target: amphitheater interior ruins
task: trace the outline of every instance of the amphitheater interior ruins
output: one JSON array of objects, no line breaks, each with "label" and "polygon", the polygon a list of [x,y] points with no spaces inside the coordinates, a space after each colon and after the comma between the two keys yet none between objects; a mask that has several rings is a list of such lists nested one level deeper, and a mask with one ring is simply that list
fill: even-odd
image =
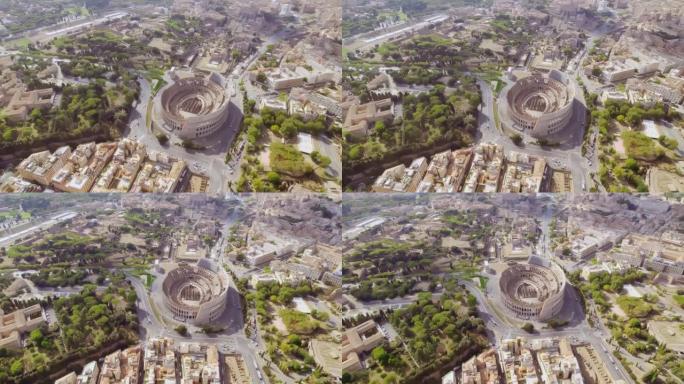
[{"label": "amphitheater interior ruins", "polygon": [[182,264],[168,272],[163,282],[162,287],[165,307],[172,313],[174,319],[197,325],[205,325],[217,320],[222,314],[226,307],[226,298],[228,290],[228,279],[226,273],[222,271],[216,271],[206,259],[199,261],[197,265]]},{"label": "amphitheater interior ruins", "polygon": [[499,281],[499,287],[504,305],[518,318],[542,321],[548,321],[558,316],[562,308],[567,284],[563,270],[555,264],[532,259],[527,263],[514,263],[502,272]]}]

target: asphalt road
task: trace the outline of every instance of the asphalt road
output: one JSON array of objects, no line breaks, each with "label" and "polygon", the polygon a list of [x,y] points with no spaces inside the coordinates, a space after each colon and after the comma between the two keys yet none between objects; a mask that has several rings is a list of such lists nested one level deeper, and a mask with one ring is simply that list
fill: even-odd
[{"label": "asphalt road", "polygon": [[[163,145],[159,143],[151,128],[147,126],[147,111],[152,95],[150,84],[141,76],[138,80],[140,87],[140,97],[129,118],[128,129],[124,132],[124,136],[139,141],[145,145],[148,151],[152,150],[165,153],[175,158],[184,160],[194,173],[206,175],[209,180],[207,193],[220,193],[227,192],[227,181],[231,176],[230,168],[225,164],[225,153],[239,128],[242,118],[241,106],[235,105],[236,100],[231,101],[228,120],[225,127],[210,137],[202,140],[210,143],[205,150],[200,151],[188,150],[180,146],[179,140],[174,138],[170,135],[170,141]],[[237,168],[232,174],[239,173]]]},{"label": "asphalt road", "polygon": [[467,281],[463,281],[462,283],[470,293],[474,295],[478,301],[478,312],[485,322],[486,327],[490,334],[490,339],[496,348],[503,339],[519,337],[530,339],[554,337],[565,337],[570,339],[573,344],[582,343],[591,344],[601,358],[605,363],[610,373],[614,378],[625,380],[628,384],[633,382],[619,362],[608,352],[612,348],[607,348],[604,341],[604,336],[600,330],[591,328],[585,320],[574,326],[567,326],[560,330],[546,329],[537,331],[537,333],[530,334],[523,330],[506,325],[507,321],[499,317],[496,311],[490,307],[489,301],[481,291],[474,283]]},{"label": "asphalt road", "polygon": [[[192,333],[186,337],[182,336],[162,323],[154,313],[146,287],[139,279],[127,273],[128,279],[136,291],[138,298],[136,304],[138,318],[140,322],[140,334],[141,340],[145,341],[153,337],[167,337],[173,339],[175,343],[194,342],[213,345],[217,345],[222,353],[240,353],[245,361],[253,383],[259,383],[257,369],[261,371],[266,362],[259,354],[252,341],[247,338],[242,331],[241,323],[231,327],[234,333],[228,335],[224,333],[213,335],[208,335]],[[230,310],[240,312],[239,296],[234,288],[228,298],[229,302],[227,312]],[[272,371],[282,380],[287,383],[293,383],[292,379],[283,375],[276,367],[272,367]],[[263,381],[269,383],[268,378],[262,373]],[[259,368],[254,366],[255,362]]]},{"label": "asphalt road", "polygon": [[[542,147],[533,143],[525,143],[524,146],[519,146],[514,143],[507,134],[501,131],[496,127],[493,110],[495,102],[493,91],[490,86],[486,81],[479,79],[477,81],[482,94],[482,104],[478,115],[479,135],[476,139],[476,143],[480,143],[487,142],[497,144],[503,147],[504,153],[509,153],[513,151],[524,153],[537,157],[545,158],[550,165],[558,164],[553,168],[565,168],[572,174],[575,191],[582,191],[583,184],[586,189],[590,188],[588,176],[589,172],[587,168],[586,162],[582,160],[581,151],[581,146],[577,145],[562,147]],[[581,135],[578,135],[580,143],[581,143]],[[578,137],[573,140],[577,141]]]}]

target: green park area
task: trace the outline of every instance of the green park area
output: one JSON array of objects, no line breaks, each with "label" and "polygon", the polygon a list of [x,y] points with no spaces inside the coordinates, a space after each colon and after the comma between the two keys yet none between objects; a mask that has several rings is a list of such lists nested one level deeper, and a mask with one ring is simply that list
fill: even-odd
[{"label": "green park area", "polygon": [[[253,191],[258,192],[264,192],[287,191],[292,184],[300,183],[310,190],[323,190],[322,183],[330,178],[325,174],[325,169],[331,163],[331,159],[315,150],[309,155],[302,153],[295,144],[299,133],[306,133],[316,137],[323,135],[330,137],[336,135],[336,129],[323,117],[308,120],[299,115],[289,115],[283,111],[264,108],[244,118],[245,135],[247,142],[245,159],[241,164],[242,173],[234,185],[235,190],[241,192]],[[253,103],[247,103],[250,110],[254,109]]]},{"label": "green park area", "polygon": [[590,93],[587,97],[587,102],[590,112],[590,122],[598,127],[600,148],[599,155],[600,164],[598,174],[600,181],[609,192],[648,192],[649,188],[644,178],[650,167],[661,167],[678,160],[678,156],[673,151],[676,146],[672,139],[663,136],[656,140],[649,137],[641,130],[644,120],[664,121],[673,121],[681,118],[679,114],[671,109],[667,111],[661,103],[657,103],[650,107],[639,104],[633,104],[623,101],[616,101],[608,100],[603,107],[598,105],[598,96]]},{"label": "green park area", "polygon": [[465,147],[472,143],[476,122],[477,107],[480,102],[480,96],[476,91],[463,89],[456,92],[447,92],[445,86],[436,86],[429,92],[405,96],[402,105],[403,115],[390,122],[377,122],[373,127],[370,136],[361,141],[347,137],[348,144],[344,146],[343,161],[346,167],[355,167],[389,160],[410,153],[415,153],[437,147],[448,142],[457,147]]},{"label": "green park area", "polygon": [[[266,346],[267,357],[282,372],[286,374],[314,374],[322,384],[329,382],[330,378],[317,369],[315,362],[308,349],[309,343],[315,338],[330,338],[327,334],[331,330],[327,322],[331,314],[313,309],[310,313],[301,312],[295,308],[293,302],[293,298],[314,299],[320,295],[325,294],[321,288],[313,285],[309,282],[303,282],[296,284],[281,284],[275,283],[259,283],[256,289],[246,293],[246,299],[250,308],[256,310],[258,326]],[[268,370],[267,375],[273,374]]]},{"label": "green park area", "polygon": [[82,86],[67,86],[62,89],[61,104],[46,112],[36,108],[31,112],[26,121],[20,122],[8,122],[0,110],[0,152],[11,152],[23,149],[30,149],[50,143],[86,137],[97,138],[114,138],[119,136],[127,121],[129,107],[137,97],[137,83],[125,81],[121,85],[110,88],[106,88],[101,81]]},{"label": "green park area", "polygon": [[660,307],[661,293],[646,294],[641,297],[626,296],[624,289],[625,284],[645,284],[650,277],[645,273],[634,268],[622,273],[611,273],[605,272],[591,273],[587,281],[579,278],[579,272],[568,275],[574,285],[578,286],[584,297],[597,306],[603,323],[610,331],[611,339],[607,341],[616,343],[630,354],[648,361],[654,367],[642,377],[637,377],[632,368],[633,364],[632,360],[625,358],[616,352],[617,356],[632,378],[637,382],[655,383],[664,378],[676,380],[684,380],[684,363],[677,357],[675,353],[659,343],[647,327],[650,320],[677,320],[664,315]]},{"label": "green park area", "polygon": [[[123,347],[137,342],[138,321],[135,312],[136,293],[120,273],[110,274],[110,284],[103,292],[96,292],[94,285],[87,285],[79,293],[62,298],[47,301],[42,304],[53,309],[57,318],[57,324],[50,326],[46,325],[30,332],[27,338],[27,345],[22,350],[14,351],[0,348],[0,382],[5,383],[34,382],[38,379],[60,371],[70,364],[82,359],[95,360],[110,352],[112,347]],[[6,310],[15,310],[16,308],[6,308]]]},{"label": "green park area", "polygon": [[28,220],[32,216],[30,212],[21,210],[22,211],[16,210],[6,210],[1,212],[0,213],[0,222],[12,219],[24,220]]},{"label": "green park area", "polygon": [[[454,365],[465,360],[482,349],[488,344],[485,334],[484,323],[477,316],[476,299],[458,286],[456,280],[447,281],[448,292],[438,298],[427,292],[419,293],[415,302],[409,306],[393,311],[384,311],[375,317],[376,322],[387,322],[397,331],[398,337],[379,346],[371,351],[367,369],[356,373],[343,375],[342,383],[422,383],[436,372],[441,375]],[[350,320],[350,325],[367,320],[364,316]]]}]

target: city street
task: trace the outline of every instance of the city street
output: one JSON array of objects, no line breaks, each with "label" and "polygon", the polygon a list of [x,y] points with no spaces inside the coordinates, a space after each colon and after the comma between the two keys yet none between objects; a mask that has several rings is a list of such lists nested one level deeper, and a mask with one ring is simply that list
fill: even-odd
[{"label": "city street", "polygon": [[[204,150],[188,150],[182,147],[177,139],[171,137],[168,143],[161,145],[151,128],[147,126],[147,118],[148,104],[152,102],[150,84],[141,76],[138,80],[140,87],[140,100],[135,104],[129,119],[128,129],[124,133],[124,137],[139,141],[145,145],[148,151],[156,151],[164,153],[175,158],[184,160],[193,172],[207,176],[209,180],[207,193],[222,193],[227,191],[227,181],[231,176],[230,169],[225,163],[225,154],[239,129],[242,119],[241,105],[235,105],[239,100],[231,100],[228,120],[225,127],[209,137],[202,140],[212,144]],[[240,171],[236,170],[232,176]]]},{"label": "city street", "polygon": [[[258,377],[257,370],[262,370],[264,365],[269,364],[258,354],[253,342],[244,335],[241,322],[232,324],[227,331],[212,335],[206,335],[199,333],[191,333],[187,336],[180,336],[173,328],[174,324],[163,324],[163,320],[158,318],[150,301],[150,297],[145,286],[138,278],[127,273],[127,278],[131,283],[138,297],[136,302],[138,319],[140,323],[140,340],[146,340],[152,337],[165,337],[173,339],[175,343],[190,342],[217,345],[222,353],[240,353],[245,361],[253,382],[257,382]],[[241,317],[240,300],[236,290],[232,289],[228,297],[228,303],[225,316],[236,318]],[[282,374],[277,367],[271,367],[272,372],[281,380],[286,383],[294,383],[292,379]],[[268,378],[262,374],[264,382],[269,383]],[[161,300],[155,299],[155,305],[160,305]],[[194,327],[187,327],[190,331]]]},{"label": "city street", "polygon": [[627,383],[633,383],[629,375],[625,372],[623,368],[608,351],[611,350],[605,344],[604,337],[599,330],[591,328],[586,321],[574,326],[566,326],[561,330],[545,329],[531,334],[521,329],[509,325],[507,320],[500,318],[496,310],[492,308],[487,298],[474,283],[467,281],[463,281],[462,283],[470,293],[474,295],[478,301],[478,309],[479,315],[485,322],[487,330],[491,333],[490,340],[496,348],[500,344],[502,340],[518,337],[523,337],[529,339],[556,337],[568,337],[573,344],[582,343],[592,344],[591,345],[602,360],[606,362],[606,366],[611,374],[614,378],[623,380]]},{"label": "city street", "polygon": [[[507,134],[496,127],[494,116],[495,97],[489,83],[479,78],[477,82],[481,90],[482,102],[478,117],[479,135],[476,139],[476,143],[492,143],[502,146],[505,154],[515,151],[546,159],[547,164],[554,165],[554,168],[565,169],[571,173],[575,191],[579,192],[591,188],[588,165],[581,155],[581,134],[574,138],[577,143],[560,147],[542,147],[533,143],[526,143],[522,146],[516,145]],[[576,104],[576,116],[579,108]]]},{"label": "city street", "polygon": [[[208,137],[196,140],[197,144],[204,146],[203,150],[189,150],[182,147],[180,141],[169,133],[169,142],[163,145],[159,143],[152,129],[147,123],[147,118],[149,103],[153,102],[151,86],[147,80],[142,77],[137,78],[140,85],[140,98],[135,104],[129,118],[128,127],[122,136],[139,141],[145,145],[148,151],[152,150],[165,153],[172,157],[184,160],[192,172],[206,176],[208,181],[207,193],[224,193],[230,191],[229,182],[233,182],[239,179],[241,158],[233,159],[229,164],[225,163],[226,154],[239,132],[243,117],[243,96],[239,89],[240,82],[249,83],[245,78],[248,74],[247,69],[267,50],[268,46],[291,36],[290,32],[282,31],[267,38],[255,52],[234,70],[232,74],[226,78],[226,92],[231,95],[228,120],[223,128]],[[258,96],[255,90],[250,92],[251,87],[246,87],[249,96],[252,100]],[[330,152],[324,145],[321,149],[329,153]],[[331,165],[341,168],[341,163]],[[164,78],[170,81],[167,73]],[[330,159],[339,158],[338,154]]]}]

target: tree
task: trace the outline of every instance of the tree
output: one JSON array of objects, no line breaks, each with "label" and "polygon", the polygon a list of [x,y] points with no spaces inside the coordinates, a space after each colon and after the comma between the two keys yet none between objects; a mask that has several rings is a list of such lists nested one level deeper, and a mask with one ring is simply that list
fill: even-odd
[{"label": "tree", "polygon": [[187,336],[188,334],[187,328],[186,326],[181,324],[174,328],[174,329],[179,335],[183,336]]},{"label": "tree", "polygon": [[350,159],[355,160],[360,158],[363,154],[363,147],[359,145],[356,145],[351,147],[348,154]]},{"label": "tree", "polygon": [[644,375],[643,374],[642,380],[646,383],[654,383],[658,382],[658,378],[661,373],[663,367],[658,365]]},{"label": "tree", "polygon": [[271,184],[275,185],[279,185],[281,181],[281,177],[280,176],[277,172],[269,171],[266,176],[266,178]]},{"label": "tree", "polygon": [[317,151],[313,151],[310,155],[312,160],[318,165],[322,167],[322,168],[326,168],[330,165],[331,161],[331,159],[321,154]]},{"label": "tree", "polygon": [[23,371],[23,364],[21,359],[19,359],[13,361],[10,367],[10,373],[12,376],[16,376],[20,375]]},{"label": "tree", "polygon": [[677,140],[671,138],[664,135],[660,135],[658,139],[659,143],[668,149],[672,150],[676,149],[678,147],[678,143]]},{"label": "tree", "polygon": [[517,133],[514,133],[511,137],[511,139],[515,145],[520,146],[522,145],[523,141],[523,139],[521,135]]},{"label": "tree", "polygon": [[389,355],[382,346],[378,346],[372,350],[371,354],[373,358],[374,359],[378,362],[383,365],[386,365],[388,361],[390,356]]},{"label": "tree", "polygon": [[476,122],[476,118],[471,114],[467,114],[463,119],[464,124],[466,128],[466,129],[470,130],[474,128]]},{"label": "tree", "polygon": [[267,76],[262,72],[259,72],[256,77],[256,81],[260,83],[266,83],[268,79],[267,80]]},{"label": "tree", "polygon": [[285,120],[280,127],[280,132],[281,136],[288,138],[292,138],[296,136],[298,132],[298,129],[297,124],[295,120],[290,118],[290,119]]},{"label": "tree", "polygon": [[41,330],[40,329],[36,329],[32,331],[31,331],[29,336],[30,340],[35,344],[33,345],[39,345],[41,342],[43,338],[43,335]]},{"label": "tree", "polygon": [[155,134],[155,136],[159,142],[159,143],[163,145],[167,143],[169,139],[167,135],[161,132],[159,132]]},{"label": "tree", "polygon": [[31,111],[30,115],[30,119],[33,121],[37,121],[41,119],[42,117],[42,112],[39,108],[35,108]]},{"label": "tree", "polygon": [[593,67],[591,72],[594,77],[600,77],[602,73],[602,71],[600,67],[594,66],[596,67]]},{"label": "tree", "polygon": [[529,323],[526,323],[520,328],[529,333],[533,333],[535,330],[535,328],[533,324],[528,322]]},{"label": "tree", "polygon": [[386,129],[385,123],[382,121],[376,121],[374,129],[376,134],[379,136],[381,136],[385,133]]},{"label": "tree", "polygon": [[637,161],[634,159],[630,157],[629,157],[625,160],[624,167],[624,168],[630,170],[634,172],[636,172],[639,170],[639,166]]}]

